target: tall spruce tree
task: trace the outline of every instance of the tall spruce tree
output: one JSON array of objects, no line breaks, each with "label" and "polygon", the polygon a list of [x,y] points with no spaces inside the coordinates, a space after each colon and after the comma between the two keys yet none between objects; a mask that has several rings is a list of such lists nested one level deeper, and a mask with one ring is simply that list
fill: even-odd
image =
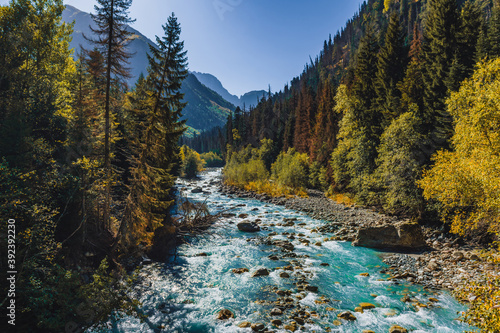
[{"label": "tall spruce tree", "polygon": [[422,69],[423,65],[422,54],[422,34],[421,34],[417,24],[415,22],[412,41],[410,45],[409,55],[410,61],[406,71],[404,79],[398,86],[401,92],[401,107],[404,112],[410,111],[410,108],[414,110],[418,113],[418,118],[423,119],[422,113],[424,109],[423,102],[423,80]]},{"label": "tall spruce tree", "polygon": [[355,111],[354,116],[357,122],[358,128],[363,131],[370,146],[369,151],[365,153],[368,158],[365,162],[367,168],[373,170],[376,156],[376,147],[378,144],[379,137],[382,131],[381,128],[382,116],[375,107],[376,94],[375,85],[377,70],[377,56],[379,48],[377,39],[373,32],[372,28],[369,27],[361,41],[356,58],[355,79],[352,89],[352,96],[355,103]]},{"label": "tall spruce tree", "polygon": [[452,121],[451,116],[445,111],[445,100],[448,95],[448,89],[454,86],[453,80],[450,80],[450,72],[457,50],[457,41],[459,24],[457,4],[455,0],[430,0],[428,4],[428,15],[425,23],[423,47],[424,73],[424,102],[425,114],[424,125],[425,135],[430,137],[434,144],[435,148],[446,147],[448,140],[451,136],[452,132]]},{"label": "tall spruce tree", "polygon": [[134,21],[128,15],[128,10],[132,3],[132,0],[97,0],[98,5],[93,6],[97,14],[90,14],[96,25],[96,29],[91,27],[91,31],[97,36],[97,39],[88,38],[104,56],[106,73],[105,92],[105,126],[104,131],[105,135],[104,140],[104,165],[106,176],[105,197],[103,211],[103,227],[108,230],[110,226],[111,192],[112,175],[111,156],[111,103],[112,83],[124,78],[130,77],[129,70],[126,66],[131,55],[126,48],[131,33],[126,29],[126,25]]},{"label": "tall spruce tree", "polygon": [[460,52],[458,53],[463,72],[459,79],[460,83],[464,79],[472,74],[476,63],[476,54],[479,35],[480,35],[482,19],[481,12],[478,4],[469,0],[462,6],[460,18],[460,28],[458,33],[458,37]]},{"label": "tall spruce tree", "polygon": [[492,59],[493,58],[500,57],[500,1],[496,0],[492,9],[492,13],[488,27],[488,43],[490,48],[488,53]]},{"label": "tall spruce tree", "polygon": [[150,46],[149,65],[147,83],[147,88],[141,85],[135,91],[143,96],[137,96],[135,100],[138,108],[138,115],[146,121],[136,130],[137,140],[134,156],[132,158],[132,170],[131,191],[127,201],[128,206],[125,226],[132,224],[132,228],[127,227],[130,232],[124,232],[126,228],[121,228],[121,234],[126,240],[126,244],[134,246],[142,242],[150,244],[155,231],[159,228],[164,226],[168,228],[168,209],[172,203],[170,192],[175,180],[172,169],[178,160],[178,142],[185,129],[185,121],[180,121],[182,109],[187,105],[182,100],[184,96],[180,91],[182,82],[187,76],[187,60],[184,48],[184,42],[180,40],[181,27],[173,13],[163,27],[165,35],[161,38],[157,37],[156,41],[158,48]]},{"label": "tall spruce tree", "polygon": [[377,94],[376,105],[378,112],[384,116],[384,127],[388,126],[392,120],[400,114],[400,102],[401,94],[397,87],[398,83],[403,80],[407,61],[407,50],[405,46],[405,37],[400,23],[399,14],[395,12],[390,16],[390,20],[385,37],[385,42],[380,51],[378,57],[377,72],[375,86]]}]

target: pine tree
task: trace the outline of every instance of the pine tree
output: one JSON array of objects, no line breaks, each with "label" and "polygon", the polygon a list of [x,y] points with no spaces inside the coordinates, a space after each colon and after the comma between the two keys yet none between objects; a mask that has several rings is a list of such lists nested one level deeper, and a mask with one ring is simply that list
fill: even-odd
[{"label": "pine tree", "polygon": [[[156,39],[158,48],[150,47],[148,78],[148,91],[140,92],[143,98],[139,104],[142,108],[142,116],[145,120],[142,129],[135,130],[139,137],[133,160],[131,192],[127,201],[128,205],[127,216],[128,224],[132,224],[133,228],[127,227],[121,228],[121,233],[126,239],[126,243],[137,244],[143,242],[150,244],[155,231],[162,226],[170,228],[167,217],[168,209],[172,203],[170,192],[175,180],[173,173],[174,164],[179,162],[178,142],[185,129],[185,121],[180,121],[182,111],[186,104],[182,100],[184,96],[180,91],[182,82],[187,76],[187,60],[184,48],[184,42],[180,40],[181,27],[173,13],[163,27],[165,35],[161,38]],[[124,232],[124,228],[129,228],[133,234]]]},{"label": "pine tree", "polygon": [[428,4],[428,16],[425,23],[423,47],[424,71],[424,99],[425,115],[424,124],[425,134],[430,136],[436,148],[447,146],[447,141],[450,137],[452,133],[452,119],[445,109],[445,100],[448,95],[448,89],[454,86],[453,80],[450,80],[450,69],[453,63],[453,59],[457,51],[458,23],[458,12],[457,5],[455,0],[430,0]]},{"label": "pine tree", "polygon": [[368,157],[365,161],[367,168],[373,170],[376,156],[376,149],[381,131],[382,116],[374,106],[374,102],[377,96],[375,88],[375,83],[377,71],[377,54],[379,49],[377,40],[370,27],[368,28],[365,35],[361,41],[356,58],[355,79],[352,89],[352,97],[355,102],[355,109],[354,116],[357,122],[357,128],[363,131],[366,136],[366,140],[371,143],[371,147],[364,155]]},{"label": "pine tree", "polygon": [[336,144],[336,138],[338,130],[337,125],[338,120],[336,114],[333,110],[334,106],[334,98],[335,94],[333,85],[328,81],[326,82],[320,82],[320,85],[318,89],[319,95],[318,110],[313,131],[311,149],[310,155],[312,159],[321,163],[321,165],[327,165],[328,160]]},{"label": "pine tree", "polygon": [[375,86],[377,94],[376,103],[376,107],[379,113],[384,115],[384,127],[386,127],[393,119],[399,115],[400,111],[400,92],[397,88],[397,84],[403,80],[407,61],[407,51],[404,44],[405,38],[403,31],[400,24],[398,12],[394,12],[391,16],[388,28],[385,37],[385,43],[381,48],[378,57],[377,72]]},{"label": "pine tree", "polygon": [[111,107],[112,81],[130,77],[129,70],[125,66],[128,62],[130,55],[125,48],[131,34],[126,28],[127,24],[134,21],[128,17],[128,10],[133,0],[97,0],[98,4],[94,6],[96,13],[91,15],[97,27],[90,30],[97,36],[97,39],[88,39],[94,43],[105,59],[106,78],[105,89],[105,112],[104,117],[105,121],[104,156],[104,166],[106,173],[105,200],[103,211],[103,228],[110,229],[111,190],[112,177],[111,154]]},{"label": "pine tree", "polygon": [[422,35],[419,30],[417,24],[414,24],[413,38],[411,43],[409,52],[410,62],[407,68],[404,79],[398,86],[401,92],[401,107],[404,112],[408,112],[411,108],[418,113],[418,117],[421,121],[423,118],[422,113],[424,109],[423,102],[423,80],[422,69],[423,65],[422,56]]},{"label": "pine tree", "polygon": [[316,110],[313,92],[311,88],[307,87],[305,83],[302,83],[298,101],[298,105],[295,111],[295,118],[296,120],[295,125],[293,146],[299,153],[310,153],[311,138],[313,122]]},{"label": "pine tree", "polygon": [[486,20],[483,16],[482,19],[477,41],[475,57],[475,61],[476,63],[482,60],[488,56],[489,48],[488,38],[488,34]]},{"label": "pine tree", "polygon": [[500,1],[496,0],[494,4],[492,11],[492,13],[488,27],[488,43],[490,47],[489,52],[490,57],[493,58],[500,57]]},{"label": "pine tree", "polygon": [[[458,32],[458,37],[460,52],[456,54],[459,56],[459,61],[463,69],[462,75],[458,78],[459,82],[472,74],[473,72],[476,61],[476,54],[478,42],[478,38],[480,34],[482,17],[478,4],[469,0],[462,6],[460,18],[460,28]],[[456,85],[454,91],[459,87]]]}]

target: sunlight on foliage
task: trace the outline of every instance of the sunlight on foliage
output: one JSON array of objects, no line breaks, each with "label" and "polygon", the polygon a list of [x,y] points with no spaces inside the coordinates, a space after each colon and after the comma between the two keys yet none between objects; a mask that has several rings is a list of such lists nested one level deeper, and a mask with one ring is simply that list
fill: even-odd
[{"label": "sunlight on foliage", "polygon": [[224,166],[224,162],[223,158],[216,153],[212,151],[199,155],[204,162],[204,166],[207,167],[222,167]]},{"label": "sunlight on foliage", "polygon": [[180,148],[181,168],[181,176],[189,179],[197,177],[198,173],[202,171],[204,166],[205,162],[197,152],[185,145]]},{"label": "sunlight on foliage", "polygon": [[[261,194],[265,194],[275,197],[289,197],[293,196],[308,197],[305,189],[308,185],[309,175],[308,171],[309,169],[307,154],[298,154],[293,148],[286,153],[282,152],[278,157],[277,161],[271,164],[273,144],[272,140],[266,139],[262,139],[260,148],[252,148],[250,145],[237,152],[232,150],[230,146],[228,150],[228,162],[224,169],[224,180],[225,184]],[[265,164],[271,165],[271,173],[270,173]],[[319,175],[315,178],[321,178]]]},{"label": "sunlight on foliage", "polygon": [[309,181],[309,158],[307,154],[303,153],[302,154],[295,151],[296,150],[292,148],[285,152],[281,152],[276,161],[272,165],[271,169],[272,173],[272,178],[279,184],[294,188],[307,188]]},{"label": "sunlight on foliage", "polygon": [[479,64],[472,78],[464,81],[459,91],[452,94],[448,101],[448,111],[453,115],[455,122],[455,133],[452,140],[454,151],[439,151],[434,157],[435,164],[433,168],[425,172],[423,180],[419,182],[427,199],[436,199],[443,205],[445,212],[443,217],[452,221],[452,232],[463,235],[485,224],[490,232],[500,236],[500,98],[500,59]]}]

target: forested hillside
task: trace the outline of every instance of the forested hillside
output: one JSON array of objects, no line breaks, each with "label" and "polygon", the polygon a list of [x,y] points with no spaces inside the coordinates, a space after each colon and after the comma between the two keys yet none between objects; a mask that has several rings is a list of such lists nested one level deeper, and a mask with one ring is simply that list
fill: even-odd
[{"label": "forested hillside", "polygon": [[[314,187],[328,192],[329,197],[374,207],[383,212],[413,219],[420,222],[442,224],[444,230],[449,230],[466,238],[481,239],[487,243],[498,239],[500,232],[500,214],[499,191],[500,177],[498,156],[499,110],[500,2],[487,0],[467,1],[445,0],[412,1],[368,0],[341,31],[326,40],[320,54],[306,65],[304,71],[282,90],[264,97],[258,106],[248,112],[235,112],[224,128],[191,140],[188,144],[199,150],[210,149],[226,153],[225,180],[227,184],[276,195],[292,192],[300,194],[300,188]],[[495,331],[498,327],[495,315],[478,324],[476,314],[468,316],[475,325]]]},{"label": "forested hillside", "polygon": [[325,168],[331,192],[351,193],[358,203],[378,206],[387,212],[416,217],[420,217],[429,212],[424,206],[422,191],[415,185],[425,169],[433,164],[432,156],[441,149],[451,149],[454,130],[454,119],[447,100],[453,91],[458,91],[463,80],[471,76],[478,62],[498,57],[500,41],[499,4],[492,1],[462,1],[444,0],[422,1],[369,1],[362,5],[359,12],[341,30],[324,42],[324,47],[318,56],[307,64],[302,74],[294,79],[279,92],[265,96],[259,105],[248,112],[236,112],[221,131],[226,134],[223,140],[216,130],[214,136],[204,135],[189,143],[198,150],[216,146],[223,152],[227,143],[233,149],[248,145],[259,146],[262,139],[272,139],[274,158],[291,148],[308,156],[311,162],[316,162]]}]

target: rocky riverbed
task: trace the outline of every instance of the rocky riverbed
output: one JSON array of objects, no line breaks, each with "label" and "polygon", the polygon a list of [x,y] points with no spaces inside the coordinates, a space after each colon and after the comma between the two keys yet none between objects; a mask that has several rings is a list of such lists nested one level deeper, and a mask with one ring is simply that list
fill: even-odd
[{"label": "rocky riverbed", "polygon": [[[401,280],[422,285],[431,289],[440,289],[455,290],[461,286],[476,281],[483,281],[487,275],[500,274],[500,267],[481,259],[480,255],[481,247],[475,244],[467,244],[452,234],[444,234],[439,230],[423,225],[422,231],[427,247],[418,249],[394,252],[394,249],[389,249],[383,254],[384,262],[391,267],[381,272],[390,274],[395,281]],[[317,229],[316,232],[334,233],[333,239],[345,241],[355,241],[360,229],[378,225],[395,224],[399,222],[397,218],[381,214],[367,208],[339,204],[324,196],[322,192],[314,190],[308,190],[309,198],[273,198],[263,194],[257,194],[221,184],[219,190],[225,194],[237,197],[258,199],[264,202],[285,206],[287,208],[304,212],[313,218],[325,220],[329,223]]]},{"label": "rocky riverbed", "polygon": [[[327,199],[319,192],[312,191],[307,199],[273,199],[220,186],[220,169],[204,171],[198,180],[179,180],[177,187],[182,199],[206,205],[210,212],[218,217],[206,232],[190,236],[177,249],[176,256],[167,258],[167,262],[152,262],[140,269],[138,282],[130,296],[141,301],[141,311],[148,317],[146,324],[128,316],[114,323],[120,332],[214,332],[227,333],[260,332],[343,332],[347,333],[392,332],[413,332],[417,333],[462,332],[471,327],[456,320],[457,314],[467,309],[445,291],[424,287],[409,280],[413,276],[405,275],[407,271],[418,277],[418,261],[414,258],[422,253],[413,254],[409,257],[392,258],[396,253],[376,251],[370,248],[352,246],[350,241],[371,242],[379,246],[387,244],[382,237],[387,231],[400,246],[425,245],[424,233],[418,228],[420,237],[413,237],[414,225],[378,214],[368,209],[340,205]],[[367,231],[363,237],[357,236],[360,229]],[[394,262],[383,263],[383,257]],[[372,236],[369,231],[371,227],[376,231]]]}]

